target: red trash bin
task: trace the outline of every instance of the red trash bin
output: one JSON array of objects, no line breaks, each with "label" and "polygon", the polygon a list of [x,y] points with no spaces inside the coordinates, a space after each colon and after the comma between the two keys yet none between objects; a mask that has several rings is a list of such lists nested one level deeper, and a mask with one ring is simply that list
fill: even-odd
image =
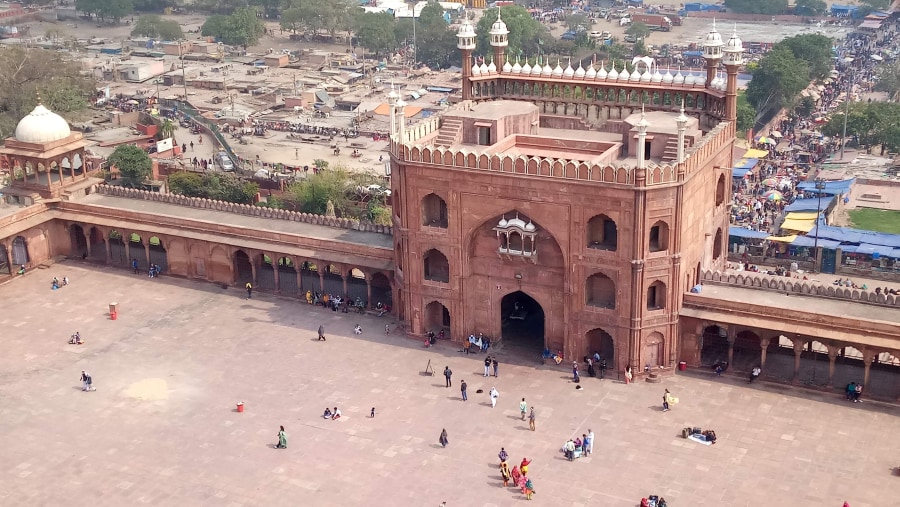
[{"label": "red trash bin", "polygon": [[241,402],[237,404],[236,407],[237,412],[242,413],[244,410],[244,406],[243,402]]},{"label": "red trash bin", "polygon": [[680,371],[685,371],[687,366],[687,363],[683,361],[680,361],[678,367]]}]

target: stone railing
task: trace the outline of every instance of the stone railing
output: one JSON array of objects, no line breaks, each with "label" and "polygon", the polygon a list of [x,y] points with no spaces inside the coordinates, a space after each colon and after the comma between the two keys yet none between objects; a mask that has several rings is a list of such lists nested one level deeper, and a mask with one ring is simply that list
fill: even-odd
[{"label": "stone railing", "polygon": [[278,209],[193,197],[189,197],[177,194],[166,194],[135,189],[101,184],[96,186],[96,193],[110,196],[152,201],[194,208],[211,210],[270,219],[285,220],[337,228],[392,235],[392,227],[378,225],[353,219],[337,218],[330,218],[323,215],[310,214]]},{"label": "stone railing", "polygon": [[812,296],[847,300],[861,303],[885,306],[900,307],[900,296],[882,294],[877,294],[873,291],[824,284],[807,280],[798,280],[786,277],[749,272],[740,272],[740,274],[709,271],[704,271],[701,278],[703,282],[715,285],[726,285],[791,294],[802,296]]}]

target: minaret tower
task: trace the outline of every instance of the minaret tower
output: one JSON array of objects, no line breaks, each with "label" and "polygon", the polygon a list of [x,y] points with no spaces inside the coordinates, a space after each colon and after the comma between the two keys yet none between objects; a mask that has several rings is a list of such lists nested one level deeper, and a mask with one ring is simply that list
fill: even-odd
[{"label": "minaret tower", "polygon": [[508,37],[509,31],[506,25],[501,18],[501,10],[498,6],[497,20],[493,24],[489,32],[490,38],[490,45],[492,46],[494,53],[494,62],[501,62],[500,65],[505,61],[505,49],[508,45]]},{"label": "minaret tower", "polygon": [[725,45],[723,52],[724,52],[723,63],[726,69],[727,76],[725,92],[726,91],[725,118],[730,121],[736,121],[737,116],[736,112],[737,106],[737,77],[739,69],[743,62],[742,54],[743,50],[742,41],[737,36],[735,27],[732,36]]},{"label": "minaret tower", "polygon": [[[391,85],[391,90],[388,95],[388,103],[390,107],[390,136],[394,136],[397,132],[396,119],[396,107],[399,96],[394,87],[393,81]],[[399,138],[397,138],[397,142],[401,142]]]},{"label": "minaret tower", "polygon": [[707,35],[703,44],[703,56],[706,61],[706,67],[707,73],[705,87],[710,87],[715,76],[719,61],[722,59],[722,52],[723,42],[721,36],[715,27],[715,20],[713,20],[713,26],[711,30]]},{"label": "minaret tower", "polygon": [[458,42],[457,47],[461,50],[462,60],[462,100],[468,100],[472,99],[472,87],[470,79],[472,75],[472,53],[476,46],[476,34],[467,17],[457,33]]},{"label": "minaret tower", "polygon": [[646,139],[649,122],[646,120],[643,105],[642,106],[641,117],[639,121],[636,125],[638,129],[637,154],[637,169],[644,169],[646,166]]},{"label": "minaret tower", "polygon": [[676,163],[680,163],[684,162],[685,138],[686,127],[689,119],[685,114],[684,105],[684,99],[682,99],[680,113],[675,119],[677,127],[677,140],[678,144],[677,151]]}]

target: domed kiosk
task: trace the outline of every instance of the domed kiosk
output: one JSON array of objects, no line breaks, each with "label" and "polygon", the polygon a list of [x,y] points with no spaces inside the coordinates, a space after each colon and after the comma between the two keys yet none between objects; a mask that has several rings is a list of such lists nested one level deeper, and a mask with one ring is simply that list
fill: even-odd
[{"label": "domed kiosk", "polygon": [[19,121],[13,136],[6,139],[0,151],[4,168],[8,168],[12,176],[10,193],[19,194],[20,202],[26,203],[39,197],[46,198],[59,197],[62,189],[87,179],[90,174],[97,172],[89,165],[85,168],[85,149],[86,143],[81,133],[72,132],[66,120],[46,107],[40,101],[33,110]]}]

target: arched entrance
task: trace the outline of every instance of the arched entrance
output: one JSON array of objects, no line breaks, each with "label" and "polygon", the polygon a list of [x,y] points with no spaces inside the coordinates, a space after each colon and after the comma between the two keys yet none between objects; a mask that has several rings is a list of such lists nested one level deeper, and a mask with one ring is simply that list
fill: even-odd
[{"label": "arched entrance", "polygon": [[345,296],[343,288],[343,279],[341,275],[341,271],[335,264],[329,264],[324,267],[325,270],[323,278],[323,292],[324,292],[333,296],[339,296],[343,297]]},{"label": "arched entrance", "polygon": [[437,301],[433,301],[425,306],[425,328],[426,332],[431,331],[437,334],[443,329],[447,336],[450,337],[450,314],[448,309],[441,303]]},{"label": "arched entrance", "polygon": [[96,227],[92,227],[90,231],[90,244],[91,250],[89,259],[96,261],[106,262],[106,247],[102,232]]},{"label": "arched entrance", "polygon": [[368,296],[367,290],[368,291],[365,275],[363,271],[357,268],[352,268],[348,274],[347,284],[348,298],[353,302],[357,297],[364,302]]},{"label": "arched entrance", "polygon": [[7,253],[6,246],[0,245],[0,275],[11,275],[12,270]]},{"label": "arched entrance", "polygon": [[306,261],[301,264],[301,283],[304,291],[309,290],[313,293],[321,292],[319,275],[318,274],[318,266],[314,263]]},{"label": "arched entrance", "polygon": [[132,233],[129,239],[129,253],[132,259],[127,259],[127,265],[132,266],[132,260],[137,260],[138,264],[138,269],[146,272],[148,268],[146,254],[143,239],[138,233]]},{"label": "arched entrance", "polygon": [[253,272],[249,257],[246,253],[241,250],[235,251],[233,262],[234,274],[236,283],[242,286],[248,282],[252,282],[253,278],[252,274]]},{"label": "arched entrance", "polygon": [[297,272],[292,259],[288,257],[281,257],[278,261],[277,269],[279,274],[279,290],[288,294],[296,294],[299,290],[297,283]]},{"label": "arched entrance", "polygon": [[374,307],[379,302],[392,307],[394,306],[392,300],[392,293],[390,281],[383,273],[378,272],[373,274],[370,283],[371,287],[372,301],[368,302],[369,307]]},{"label": "arched entrance", "polygon": [[77,224],[72,224],[70,227],[70,234],[71,246],[70,257],[81,258],[86,258],[87,254],[87,239],[85,236],[83,228]]},{"label": "arched entrance", "polygon": [[257,278],[256,282],[257,288],[267,290],[275,290],[276,288],[273,261],[271,258],[264,254],[260,254],[255,257],[256,265],[256,274]]},{"label": "arched entrance", "polygon": [[658,332],[653,332],[645,338],[643,346],[644,350],[643,359],[644,367],[648,366],[652,369],[656,369],[657,367],[666,365],[666,360],[664,356],[664,338],[662,334]]},{"label": "arched entrance", "polygon": [[116,230],[111,230],[109,234],[110,261],[113,266],[130,266],[130,262],[127,257],[124,239],[121,233]]},{"label": "arched entrance", "polygon": [[156,236],[149,237],[149,251],[150,263],[158,265],[162,273],[164,273],[168,270],[167,257],[167,252],[160,238]]},{"label": "arched entrance", "polygon": [[12,256],[13,264],[18,266],[21,265],[25,265],[29,262],[29,258],[26,240],[23,236],[17,236],[12,243]]},{"label": "arched entrance", "polygon": [[728,351],[727,330],[717,325],[711,325],[704,328],[702,336],[701,363],[704,365],[712,365],[720,361],[726,361],[728,356]]},{"label": "arched entrance", "polygon": [[545,347],[545,317],[543,309],[537,301],[527,294],[521,291],[516,291],[505,296],[501,301],[501,338],[507,346],[519,346],[540,352]]},{"label": "arched entrance", "polygon": [[617,358],[615,352],[614,340],[609,333],[602,329],[598,328],[589,331],[586,335],[586,339],[587,349],[584,355],[592,355],[596,352],[607,361],[607,367],[613,371],[618,371]]}]

